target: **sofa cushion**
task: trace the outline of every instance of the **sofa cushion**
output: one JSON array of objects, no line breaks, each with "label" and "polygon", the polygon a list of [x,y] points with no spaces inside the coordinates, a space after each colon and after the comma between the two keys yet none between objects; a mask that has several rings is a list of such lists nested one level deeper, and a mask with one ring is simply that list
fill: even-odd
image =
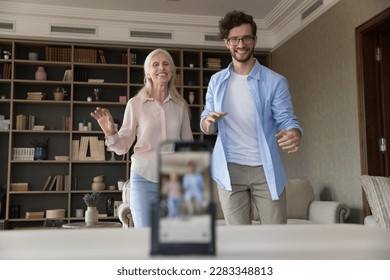
[{"label": "sofa cushion", "polygon": [[309,205],[314,199],[314,193],[313,189],[308,180],[302,179],[290,179],[287,181],[286,188],[287,212],[287,219],[302,219],[307,220],[308,218]]},{"label": "sofa cushion", "polygon": [[380,227],[385,228],[390,228],[390,180],[388,177],[374,176],[362,175],[360,179],[367,198],[367,200],[375,220],[377,221]]}]

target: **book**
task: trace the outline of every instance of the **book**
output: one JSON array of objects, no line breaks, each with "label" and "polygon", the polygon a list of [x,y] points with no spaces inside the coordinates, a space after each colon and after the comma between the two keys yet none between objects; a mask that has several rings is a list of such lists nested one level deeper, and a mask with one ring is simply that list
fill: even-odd
[{"label": "book", "polygon": [[56,175],[56,189],[54,190],[58,191],[62,191],[63,189],[63,182],[64,184],[63,179],[64,179],[63,175]]},{"label": "book", "polygon": [[25,215],[25,218],[28,219],[38,219],[43,218],[45,213],[43,212],[45,211],[34,211],[36,212],[27,211]]},{"label": "book", "polygon": [[53,179],[52,179],[48,190],[54,190],[55,184],[56,186],[57,176],[53,176]]},{"label": "book", "polygon": [[51,182],[52,178],[52,176],[48,176],[48,177],[44,185],[43,189],[44,191],[48,190],[48,188]]},{"label": "book", "polygon": [[72,143],[72,160],[77,161],[75,160],[79,160],[79,154],[80,154],[79,150],[80,146],[79,146],[80,141],[78,140],[73,140]]},{"label": "book", "polygon": [[70,69],[66,69],[68,70],[65,70],[63,78],[63,81],[71,81],[72,79],[72,71]]},{"label": "book", "polygon": [[102,64],[106,64],[106,60],[104,55],[104,51],[100,49],[98,52],[100,61]]}]

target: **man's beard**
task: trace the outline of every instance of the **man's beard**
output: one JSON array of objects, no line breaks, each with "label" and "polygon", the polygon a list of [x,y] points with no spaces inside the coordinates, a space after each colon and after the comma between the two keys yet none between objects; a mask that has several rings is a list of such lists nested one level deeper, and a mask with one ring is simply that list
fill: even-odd
[{"label": "man's beard", "polygon": [[250,48],[249,50],[243,58],[242,56],[237,54],[234,50],[230,50],[231,55],[237,62],[244,63],[250,60],[252,57],[254,53],[254,48]]}]

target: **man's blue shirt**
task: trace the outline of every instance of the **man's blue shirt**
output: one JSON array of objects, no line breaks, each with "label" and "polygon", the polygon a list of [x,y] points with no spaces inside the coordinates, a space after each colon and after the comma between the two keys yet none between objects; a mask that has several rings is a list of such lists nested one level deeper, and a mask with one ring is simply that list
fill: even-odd
[{"label": "man's blue shirt", "polygon": [[[283,76],[262,65],[256,60],[255,64],[248,77],[248,83],[254,99],[257,111],[256,117],[257,133],[261,162],[262,162],[266,178],[271,194],[273,200],[277,200],[282,193],[287,179],[280,156],[277,140],[275,136],[279,131],[297,128],[303,133],[303,131],[294,113],[287,81]],[[212,164],[211,168],[212,174],[212,178],[220,185],[227,190],[232,190],[231,183],[228,171],[225,151],[226,139],[226,133],[224,120],[223,118],[215,124],[215,128],[218,133],[211,160]],[[205,107],[201,115],[201,120],[207,116],[210,112],[224,112],[223,101],[231,71],[233,71],[232,62],[227,68],[220,71],[211,77],[206,95],[206,102]],[[245,107],[241,109],[245,112]]]}]

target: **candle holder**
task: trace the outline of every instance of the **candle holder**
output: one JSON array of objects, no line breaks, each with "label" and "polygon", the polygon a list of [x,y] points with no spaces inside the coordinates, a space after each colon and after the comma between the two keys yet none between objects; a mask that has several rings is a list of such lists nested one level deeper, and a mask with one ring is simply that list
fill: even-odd
[{"label": "candle holder", "polygon": [[108,147],[107,146],[106,151],[111,152],[111,156],[110,161],[115,161],[116,160],[115,157],[115,153],[112,148]]},{"label": "candle holder", "polygon": [[95,101],[101,101],[102,96],[102,92],[100,88],[94,88],[94,91]]}]

